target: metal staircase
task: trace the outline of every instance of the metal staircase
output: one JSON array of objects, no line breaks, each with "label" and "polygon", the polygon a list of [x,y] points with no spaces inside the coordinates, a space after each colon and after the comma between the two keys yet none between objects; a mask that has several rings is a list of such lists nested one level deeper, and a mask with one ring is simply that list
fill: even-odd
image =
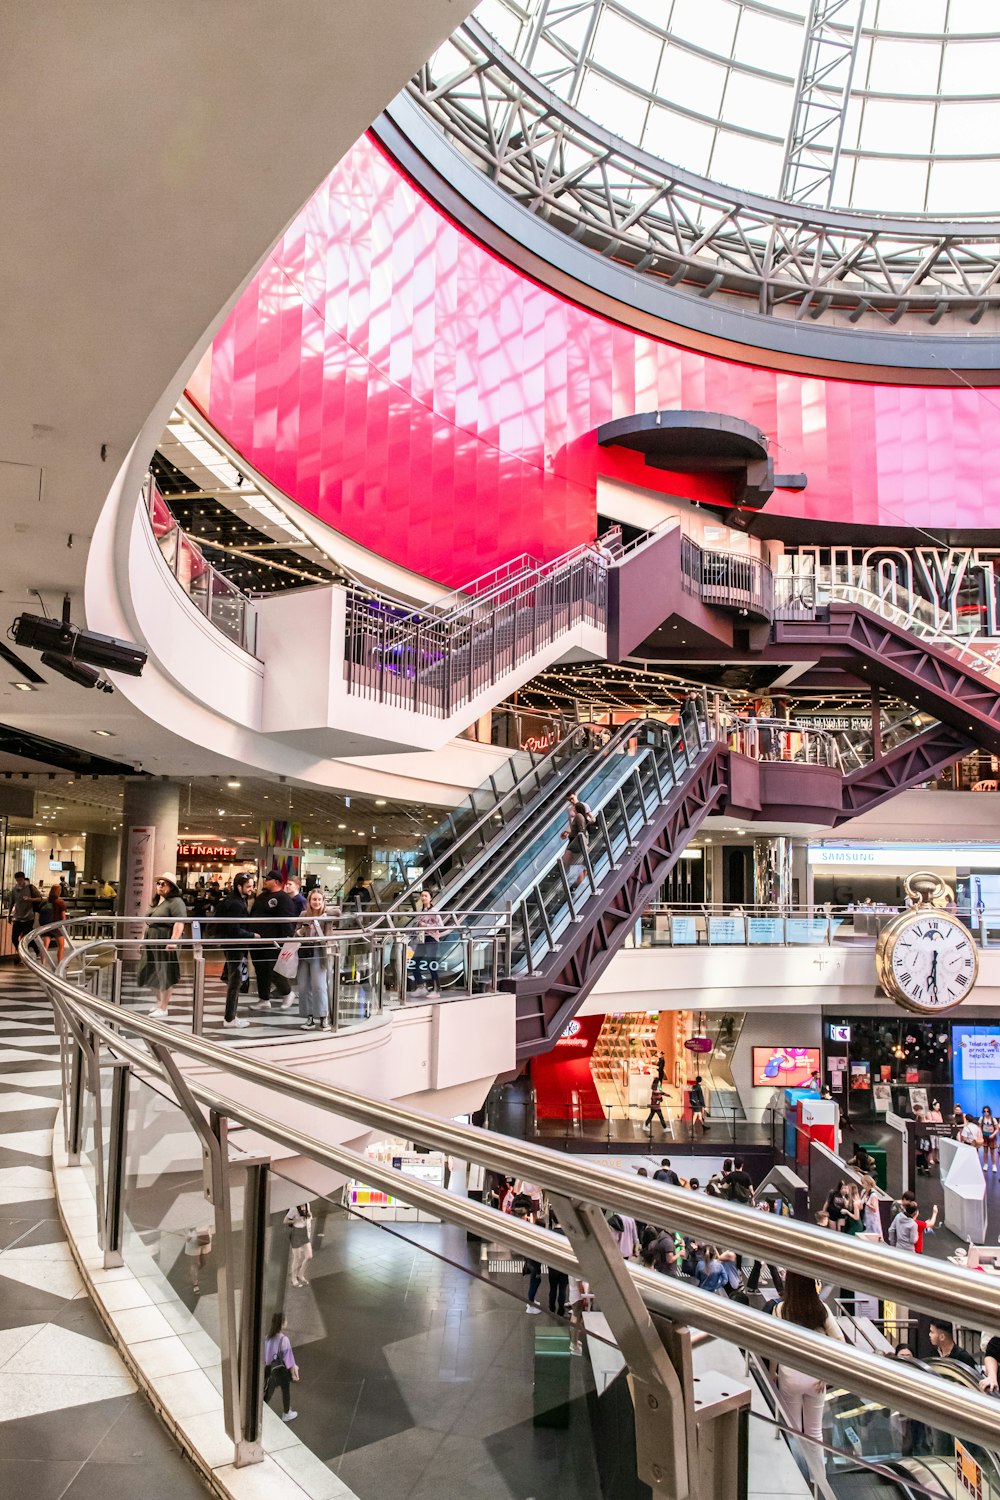
[{"label": "metal staircase", "polygon": [[609,565],[621,533],[611,533],[606,554],[586,543],[545,564],[521,557],[510,568],[469,585],[433,608],[413,609],[396,600],[354,587],[346,591],[345,681],[350,694],[445,719],[523,665],[531,676],[533,658],[576,626],[586,624],[606,632]]}]

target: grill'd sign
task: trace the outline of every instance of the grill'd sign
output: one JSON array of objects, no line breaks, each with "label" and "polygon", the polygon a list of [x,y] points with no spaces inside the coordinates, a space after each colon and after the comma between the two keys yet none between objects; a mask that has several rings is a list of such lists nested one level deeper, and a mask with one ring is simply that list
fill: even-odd
[{"label": "grill'd sign", "polygon": [[237,848],[217,842],[178,842],[177,859],[197,859],[230,860],[235,859],[237,854]]}]

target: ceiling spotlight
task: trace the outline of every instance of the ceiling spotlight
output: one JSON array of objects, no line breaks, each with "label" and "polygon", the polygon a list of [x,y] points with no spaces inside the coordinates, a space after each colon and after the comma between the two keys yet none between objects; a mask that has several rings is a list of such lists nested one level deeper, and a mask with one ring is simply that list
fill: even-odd
[{"label": "ceiling spotlight", "polygon": [[24,692],[30,692],[35,691],[35,687],[30,683],[22,681],[14,681],[9,684],[17,690]]},{"label": "ceiling spotlight", "polygon": [[233,789],[239,789],[241,785],[240,780],[229,780],[226,784],[228,788]]},{"label": "ceiling spotlight", "polygon": [[386,799],[376,799],[375,804],[376,807],[384,807],[386,804]]},{"label": "ceiling spotlight", "polygon": [[113,732],[102,729],[98,729],[91,731],[96,735],[102,737],[115,737]]}]

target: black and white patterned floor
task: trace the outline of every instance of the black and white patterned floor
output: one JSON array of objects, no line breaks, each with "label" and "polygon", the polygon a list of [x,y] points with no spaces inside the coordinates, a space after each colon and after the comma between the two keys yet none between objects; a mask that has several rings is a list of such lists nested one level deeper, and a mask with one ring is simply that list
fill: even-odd
[{"label": "black and white patterned floor", "polygon": [[51,1173],[51,1138],[59,1094],[58,1045],[45,998],[20,965],[0,964],[0,1495],[46,1500],[202,1500],[207,1491],[132,1380],[92,1306],[77,1271],[57,1217]]}]

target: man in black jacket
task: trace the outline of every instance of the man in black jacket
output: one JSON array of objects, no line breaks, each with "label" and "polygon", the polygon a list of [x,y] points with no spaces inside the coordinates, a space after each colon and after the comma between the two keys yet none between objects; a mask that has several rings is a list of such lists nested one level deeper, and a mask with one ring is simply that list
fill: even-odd
[{"label": "man in black jacket", "polygon": [[242,968],[247,956],[247,947],[234,945],[233,940],[251,938],[255,932],[248,924],[249,910],[248,903],[254,892],[255,882],[253,875],[242,873],[234,878],[232,891],[219,901],[215,916],[227,920],[219,925],[218,936],[227,940],[223,950],[227,965],[226,974],[227,987],[224,1026],[228,1028],[247,1028],[249,1021],[236,1017],[241,984]]},{"label": "man in black jacket", "polygon": [[[252,958],[257,981],[259,1001],[252,1009],[262,1011],[271,1010],[271,988],[275,977],[273,971],[284,940],[293,934],[295,923],[295,910],[293,900],[285,893],[283,877],[277,869],[265,874],[262,891],[255,900],[250,913],[250,925],[257,936],[276,940],[272,943],[262,944],[253,950]],[[287,991],[281,1009],[291,1009],[296,1002]]]}]

